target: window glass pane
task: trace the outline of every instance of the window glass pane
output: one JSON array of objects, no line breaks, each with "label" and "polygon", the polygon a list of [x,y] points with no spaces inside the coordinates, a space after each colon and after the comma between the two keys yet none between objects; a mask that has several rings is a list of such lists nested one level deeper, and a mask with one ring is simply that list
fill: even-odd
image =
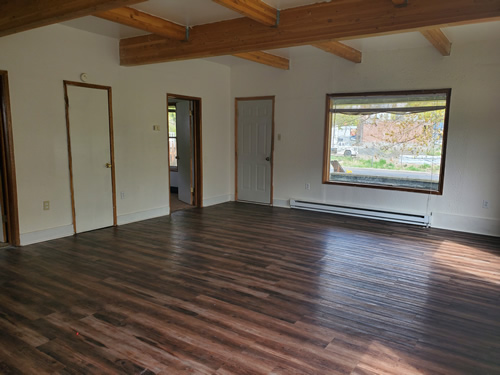
[{"label": "window glass pane", "polygon": [[169,108],[168,117],[168,122],[169,136],[172,137],[176,137],[176,112],[174,111],[172,112]]},{"label": "window glass pane", "polygon": [[168,121],[169,143],[169,159],[171,168],[177,168],[177,149],[176,126],[176,105],[168,105]]},{"label": "window glass pane", "polygon": [[442,186],[440,179],[444,152],[442,139],[445,133],[447,92],[425,94],[403,94],[348,97],[330,95],[330,113],[329,124],[330,128],[329,173],[328,182],[387,187],[439,193]]},{"label": "window glass pane", "polygon": [[169,138],[169,155],[170,167],[177,167],[177,139],[175,138]]}]

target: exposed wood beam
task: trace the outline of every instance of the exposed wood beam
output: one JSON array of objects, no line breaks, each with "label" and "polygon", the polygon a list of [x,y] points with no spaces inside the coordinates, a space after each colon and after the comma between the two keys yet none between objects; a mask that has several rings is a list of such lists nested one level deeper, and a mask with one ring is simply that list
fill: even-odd
[{"label": "exposed wood beam", "polygon": [[426,39],[444,56],[449,56],[451,52],[451,43],[444,33],[443,33],[441,29],[437,28],[438,29],[432,29],[420,31]]},{"label": "exposed wood beam", "polygon": [[[94,16],[150,32],[154,34],[177,40],[186,40],[186,31],[185,27],[166,20],[128,7],[119,8],[94,14]],[[256,52],[251,52],[236,54],[234,56],[255,62],[286,70],[289,70],[289,60],[285,58],[273,55],[268,53],[258,51]]]},{"label": "exposed wood beam", "polygon": [[361,63],[362,59],[362,53],[358,50],[339,42],[333,41],[328,42],[316,43],[312,45],[327,52],[331,53],[340,57],[346,59],[355,63]]},{"label": "exposed wood beam", "polygon": [[275,26],[277,22],[277,9],[274,8],[260,0],[212,0],[215,2],[241,14],[258,22],[267,26]]},{"label": "exposed wood beam", "polygon": [[127,7],[123,7],[101,12],[95,13],[94,16],[143,30],[168,38],[179,40],[186,40],[186,28],[182,26],[166,20],[132,8]]},{"label": "exposed wood beam", "polygon": [[140,3],[146,0],[37,0],[26,0],[22,1],[18,0],[2,0],[0,3],[0,36],[3,36],[73,19],[89,15],[99,11],[104,11],[115,8]]},{"label": "exposed wood beam", "polygon": [[[135,9],[127,7],[119,8],[94,14],[94,16],[150,32],[154,34],[177,40],[185,40],[186,34],[185,27]],[[258,51],[256,52],[251,52],[236,54],[234,56],[280,69],[289,70],[289,60],[285,58],[273,55],[268,53]]]},{"label": "exposed wood beam", "polygon": [[476,1],[478,0],[412,0],[412,7],[396,8],[388,0],[371,0],[369,6],[359,7],[359,0],[344,0],[340,1],[318,3],[281,11],[279,28],[267,27],[247,18],[241,18],[197,26],[191,29],[189,42],[174,41],[153,35],[142,36],[121,40],[120,45],[121,65],[136,65],[223,55],[311,44],[326,41],[359,38],[402,32],[406,32],[458,24],[500,19],[500,0]]},{"label": "exposed wood beam", "polygon": [[255,62],[263,64],[277,68],[285,70],[289,70],[289,59],[282,57],[270,54],[265,52],[258,51],[256,52],[248,52],[244,53],[234,54],[234,56]]}]

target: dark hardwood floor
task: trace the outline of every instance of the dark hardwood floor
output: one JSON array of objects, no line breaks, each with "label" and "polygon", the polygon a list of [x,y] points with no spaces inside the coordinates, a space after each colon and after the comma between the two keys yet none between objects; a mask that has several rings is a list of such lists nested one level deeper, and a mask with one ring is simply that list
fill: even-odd
[{"label": "dark hardwood floor", "polygon": [[474,235],[309,212],[233,203],[211,207],[179,211],[167,217],[91,232],[18,249],[6,248],[0,250],[0,373],[5,374],[277,374],[350,374],[355,375],[392,374],[500,374],[500,239]]},{"label": "dark hardwood floor", "polygon": [[176,193],[170,193],[170,213],[172,213],[181,210],[194,208],[195,206],[186,203],[180,200],[179,201],[178,194]]}]

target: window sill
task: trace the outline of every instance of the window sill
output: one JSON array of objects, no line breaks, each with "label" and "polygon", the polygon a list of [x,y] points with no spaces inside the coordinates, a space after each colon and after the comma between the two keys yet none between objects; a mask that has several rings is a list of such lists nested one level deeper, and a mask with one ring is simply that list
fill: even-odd
[{"label": "window sill", "polygon": [[347,175],[332,175],[329,180],[322,182],[325,184],[351,186],[366,188],[382,189],[389,190],[412,192],[436,195],[442,195],[442,186],[439,186],[439,182],[398,178],[365,176]]}]

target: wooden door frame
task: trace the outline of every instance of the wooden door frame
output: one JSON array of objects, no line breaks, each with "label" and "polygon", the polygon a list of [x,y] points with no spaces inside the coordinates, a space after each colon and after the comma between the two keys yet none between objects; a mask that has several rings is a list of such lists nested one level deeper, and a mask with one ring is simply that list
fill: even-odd
[{"label": "wooden door frame", "polygon": [[235,201],[239,200],[238,199],[238,102],[241,101],[272,100],[272,123],[271,146],[271,152],[270,161],[271,165],[270,196],[270,201],[269,205],[273,207],[274,183],[274,146],[275,124],[275,96],[263,96],[259,97],[236,97],[235,100]]},{"label": "wooden door frame", "polygon": [[[167,111],[167,159],[169,178],[169,209],[171,208],[170,191],[170,148],[168,140],[168,105],[170,99],[180,99],[189,101],[193,103],[193,110],[194,114],[193,119],[193,136],[192,143],[194,152],[192,167],[194,164],[194,190],[193,205],[200,208],[203,207],[203,178],[202,155],[202,100],[200,97],[196,97],[167,93],[167,101],[166,105]],[[193,176],[192,171],[189,175]]]},{"label": "wooden door frame", "polygon": [[108,115],[109,129],[110,155],[112,192],[113,216],[113,226],[117,226],[116,190],[115,168],[114,145],[113,119],[112,100],[112,88],[109,86],[98,85],[64,80],[64,95],[65,103],[66,123],[68,150],[68,157],[70,180],[70,185],[72,209],[73,227],[76,235],[76,218],[73,175],[72,158],[71,143],[70,128],[69,109],[68,86],[74,86],[95,89],[106,90],[108,95]]},{"label": "wooden door frame", "polygon": [[4,116],[1,120],[0,139],[3,154],[2,157],[3,161],[0,169],[1,169],[4,191],[4,203],[7,219],[7,230],[5,234],[7,242],[15,246],[20,246],[20,237],[16,173],[15,168],[14,146],[12,128],[12,123],[8,77],[8,72],[0,70],[2,96],[3,100],[0,103],[0,116]]}]

